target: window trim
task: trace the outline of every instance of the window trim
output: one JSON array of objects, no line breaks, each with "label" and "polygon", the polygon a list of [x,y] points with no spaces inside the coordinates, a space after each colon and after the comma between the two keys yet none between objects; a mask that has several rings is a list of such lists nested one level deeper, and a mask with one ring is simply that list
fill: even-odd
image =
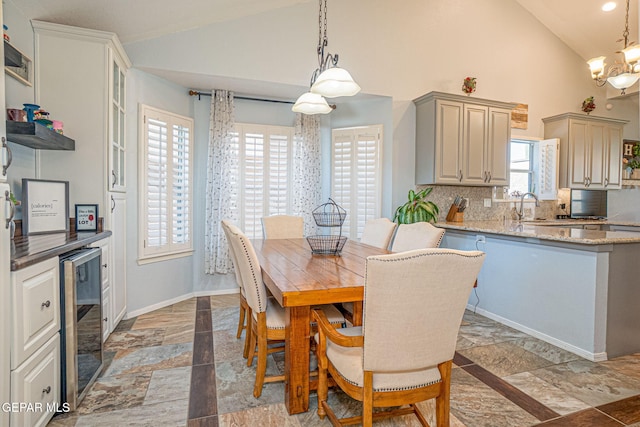
[{"label": "window trim", "polygon": [[[194,252],[193,243],[193,197],[194,177],[193,173],[194,135],[194,122],[192,118],[173,113],[140,103],[138,110],[139,115],[138,160],[138,218],[138,257],[137,261],[139,265],[179,258],[189,256]],[[173,132],[172,127],[177,124],[189,128],[188,154],[188,182],[187,201],[189,208],[187,215],[188,230],[187,235],[188,242],[175,244],[170,242],[157,249],[149,250],[146,246],[148,220],[147,197],[147,156],[148,150],[147,117],[162,117],[161,120],[166,121],[168,132],[167,140],[169,145],[173,139]],[[167,189],[167,195],[172,201],[172,189]],[[172,229],[169,225],[168,234],[172,236]],[[172,223],[171,216],[168,220],[168,224]],[[168,206],[172,206],[173,202],[168,202]]]}]

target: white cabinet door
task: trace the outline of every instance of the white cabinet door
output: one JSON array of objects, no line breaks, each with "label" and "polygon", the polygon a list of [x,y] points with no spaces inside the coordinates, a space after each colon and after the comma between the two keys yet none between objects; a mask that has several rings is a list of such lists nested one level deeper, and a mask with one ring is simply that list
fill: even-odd
[{"label": "white cabinet door", "polygon": [[608,144],[608,124],[598,123],[589,123],[590,170],[588,176],[589,179],[587,187],[590,189],[605,189],[605,173],[608,168],[608,156],[606,152]]},{"label": "white cabinet door", "polygon": [[436,124],[435,128],[436,136],[435,152],[436,160],[436,182],[440,184],[459,184],[462,177],[461,155],[463,140],[463,104],[459,102],[437,100],[436,103]]},{"label": "white cabinet door", "polygon": [[11,426],[29,427],[40,426],[46,426],[48,422],[53,416],[60,400],[60,377],[61,373],[60,348],[60,340],[58,333],[48,340],[38,351],[17,369],[11,373],[11,402],[20,402],[33,404],[35,408],[41,408],[40,410],[26,411],[11,412]]},{"label": "white cabinet door", "polygon": [[587,188],[588,179],[590,171],[590,152],[588,130],[588,123],[580,120],[571,120],[569,126],[569,186],[572,188]]},{"label": "white cabinet door", "polygon": [[463,148],[461,153],[462,161],[462,184],[481,185],[486,182],[486,174],[487,168],[485,162],[485,149],[487,141],[488,121],[488,107],[471,104],[464,104],[464,113]]},{"label": "white cabinet door", "polygon": [[11,366],[14,370],[27,358],[48,341],[60,328],[60,310],[59,261],[56,257],[11,273],[12,308],[13,318],[12,322],[13,338],[11,348]]},{"label": "white cabinet door", "polygon": [[110,223],[109,227],[112,231],[111,250],[112,281],[110,285],[111,293],[110,293],[111,315],[112,319],[111,324],[114,329],[126,313],[126,217],[126,194],[122,193],[110,193],[111,208],[109,214]]},{"label": "white cabinet door", "polygon": [[506,109],[493,108],[489,108],[488,137],[487,141],[486,154],[487,173],[486,182],[493,185],[499,185],[508,186],[510,179],[510,152],[511,130],[511,111]]},{"label": "white cabinet door", "polygon": [[618,126],[609,126],[607,134],[607,148],[605,151],[606,157],[607,155],[605,178],[605,188],[610,189],[617,189],[621,188],[622,180],[622,164],[620,159],[622,159],[622,128]]},{"label": "white cabinet door", "polygon": [[[6,195],[8,194],[9,188],[8,184],[0,183],[0,223],[0,336],[0,375],[3,379],[0,383],[0,402],[10,402],[10,387],[8,379],[10,375],[10,352],[11,332],[9,327],[11,320],[10,263],[10,241],[9,232],[6,221],[6,216],[9,210],[9,202]],[[7,426],[9,423],[9,413],[5,411],[0,411],[0,426]]]},{"label": "white cabinet door", "polygon": [[[111,68],[110,72],[111,78],[109,84],[111,97],[110,114],[109,120],[111,124],[110,131],[109,174],[109,190],[112,191],[122,192],[126,191],[125,160],[126,149],[125,138],[125,117],[126,113],[125,102],[125,69],[117,58],[114,57],[111,62]],[[112,51],[111,56],[115,56]]]}]

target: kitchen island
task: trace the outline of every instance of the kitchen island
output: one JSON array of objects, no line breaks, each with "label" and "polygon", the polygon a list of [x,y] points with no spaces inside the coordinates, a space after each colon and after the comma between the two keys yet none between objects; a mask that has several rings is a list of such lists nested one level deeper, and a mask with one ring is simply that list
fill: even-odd
[{"label": "kitchen island", "polygon": [[468,307],[479,313],[543,340],[594,361],[640,352],[640,311],[637,307],[640,297],[640,281],[637,276],[640,253],[640,232],[615,230],[619,227],[630,231],[640,224],[614,223],[603,221],[548,221],[536,222],[471,221],[459,223],[436,223],[446,230],[442,247],[466,250],[479,249],[488,253],[478,280],[477,294],[471,294]]}]

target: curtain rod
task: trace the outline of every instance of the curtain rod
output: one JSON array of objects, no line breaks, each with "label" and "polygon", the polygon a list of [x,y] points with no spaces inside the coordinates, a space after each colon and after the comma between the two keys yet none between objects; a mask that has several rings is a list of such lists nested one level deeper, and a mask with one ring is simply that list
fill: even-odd
[{"label": "curtain rod", "polygon": [[[248,97],[234,95],[234,99],[247,100],[253,101],[268,102],[277,103],[290,104],[294,104],[294,102],[290,101],[278,100],[262,98]],[[211,96],[211,93],[201,92],[199,91],[189,90],[189,96],[197,96],[200,101],[202,96]]]}]

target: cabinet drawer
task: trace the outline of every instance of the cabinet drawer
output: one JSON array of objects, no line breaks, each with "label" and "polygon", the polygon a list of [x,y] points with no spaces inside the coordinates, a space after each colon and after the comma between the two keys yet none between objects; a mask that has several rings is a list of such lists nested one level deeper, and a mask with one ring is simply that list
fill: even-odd
[{"label": "cabinet drawer", "polygon": [[54,335],[58,332],[60,320],[59,283],[59,263],[57,257],[12,273],[12,301],[13,305],[12,330],[11,368],[14,369],[48,341]]},{"label": "cabinet drawer", "polygon": [[29,406],[25,409],[11,413],[11,425],[28,427],[35,426],[45,426],[55,413],[58,408],[58,404],[60,400],[60,348],[59,333],[52,338],[17,369],[11,373],[11,402],[20,402]]}]

